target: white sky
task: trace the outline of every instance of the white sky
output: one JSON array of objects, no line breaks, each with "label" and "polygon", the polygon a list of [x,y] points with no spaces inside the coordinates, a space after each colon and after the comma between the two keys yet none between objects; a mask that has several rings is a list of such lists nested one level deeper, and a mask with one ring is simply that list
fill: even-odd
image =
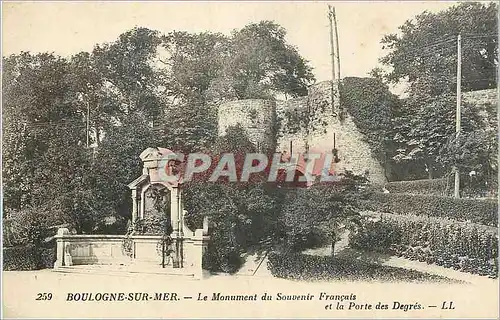
[{"label": "white sky", "polygon": [[[241,28],[249,23],[264,20],[273,20],[286,29],[288,42],[298,47],[300,54],[310,61],[318,81],[330,79],[331,75],[329,33],[327,13],[327,2],[310,2],[140,2],[3,2],[2,24],[3,28],[2,41],[3,56],[22,51],[43,52],[47,51],[66,56],[82,51],[91,51],[95,44],[113,41],[122,33],[136,26],[152,28],[165,33],[174,30],[183,30],[191,32],[213,31],[228,34],[231,30]],[[339,34],[341,65],[341,76],[365,76],[378,62],[378,58],[382,56],[380,41],[384,34],[398,32],[397,28],[406,21],[425,10],[433,12],[447,8],[456,2],[393,2],[329,2],[336,7]]]}]

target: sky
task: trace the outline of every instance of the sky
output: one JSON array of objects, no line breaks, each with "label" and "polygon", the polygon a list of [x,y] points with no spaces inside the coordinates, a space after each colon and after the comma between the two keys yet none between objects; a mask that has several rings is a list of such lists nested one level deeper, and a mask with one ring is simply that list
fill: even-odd
[{"label": "sky", "polygon": [[369,71],[378,65],[378,59],[385,54],[381,48],[380,41],[385,34],[397,32],[400,25],[425,10],[433,12],[445,9],[457,3],[449,1],[404,2],[400,1],[380,2],[318,2],[314,1],[294,2],[196,2],[192,1],[176,2],[71,2],[3,2],[2,23],[2,55],[5,56],[23,51],[40,52],[53,52],[58,55],[67,56],[83,51],[91,51],[95,44],[114,41],[122,33],[135,27],[145,27],[167,33],[173,30],[196,32],[210,31],[228,34],[235,29],[239,29],[250,23],[265,20],[273,20],[287,30],[287,41],[298,48],[299,53],[313,65],[313,71],[318,81],[331,79],[331,64],[329,34],[329,21],[327,15],[327,4],[335,6],[338,24],[341,76],[366,76]]}]

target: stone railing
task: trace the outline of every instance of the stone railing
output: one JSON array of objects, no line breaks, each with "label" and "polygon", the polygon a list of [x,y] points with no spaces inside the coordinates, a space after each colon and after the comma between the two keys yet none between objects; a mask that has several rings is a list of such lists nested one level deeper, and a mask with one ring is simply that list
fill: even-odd
[{"label": "stone railing", "polygon": [[194,232],[172,238],[168,243],[163,242],[164,238],[160,235],[73,235],[65,228],[60,228],[56,236],[57,248],[57,259],[54,267],[56,270],[62,267],[78,265],[109,265],[140,266],[149,270],[154,269],[163,270],[167,273],[191,275],[197,278],[202,278],[202,260],[203,254],[207,247],[209,239],[207,228],[198,229]]}]

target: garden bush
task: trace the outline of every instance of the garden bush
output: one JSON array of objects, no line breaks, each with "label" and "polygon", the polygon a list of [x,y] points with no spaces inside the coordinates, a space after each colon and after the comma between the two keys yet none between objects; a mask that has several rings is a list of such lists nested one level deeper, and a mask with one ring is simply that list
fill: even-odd
[{"label": "garden bush", "polygon": [[386,183],[385,188],[391,193],[402,193],[419,194],[423,194],[439,196],[443,196],[447,195],[447,181],[446,177],[441,179],[429,179],[406,181],[397,181]]},{"label": "garden bush", "polygon": [[203,259],[203,269],[208,270],[214,272],[223,272],[232,274],[238,271],[241,267],[244,262],[240,254],[240,250],[236,247],[229,246],[228,244],[221,241],[214,240],[210,243],[207,249],[204,254]]},{"label": "garden bush", "polygon": [[53,268],[56,260],[56,250],[55,246],[51,248],[39,248],[38,252],[39,254],[39,268]]},{"label": "garden bush", "polygon": [[298,280],[306,280],[310,281],[319,280],[325,280],[372,281],[433,281],[451,280],[445,278],[420,272],[395,267],[385,266],[355,259],[351,257],[311,256],[299,253],[279,253],[273,252],[268,255],[268,268],[275,277]]},{"label": "garden bush", "polygon": [[30,270],[34,270],[38,269],[39,265],[39,259],[34,245],[27,245],[25,246],[9,247],[3,249],[3,270],[5,271],[20,270],[18,271]]},{"label": "garden bush", "polygon": [[395,194],[387,193],[366,193],[358,203],[362,210],[366,210],[398,214],[403,214],[424,215],[438,217],[446,217],[460,221],[467,221],[492,226],[497,226],[498,222],[498,205],[496,201],[492,200],[466,199],[460,199],[428,195]]},{"label": "garden bush", "polygon": [[496,228],[435,218],[426,218],[418,216],[383,214],[379,220],[365,219],[357,231],[350,234],[350,246],[353,248],[392,254],[415,260],[434,264],[480,275],[488,275],[492,277],[498,277],[498,237]]},{"label": "garden bush", "polygon": [[10,247],[3,248],[3,271],[17,271],[36,270],[46,268],[53,268],[55,260],[55,248],[42,248],[31,245],[26,245],[22,246]]},{"label": "garden bush", "polygon": [[296,251],[301,251],[337,241],[337,236],[343,229],[351,227],[359,217],[359,213],[356,206],[356,195],[361,184],[359,177],[351,174],[343,177],[343,179],[335,183],[316,184],[308,188],[302,188],[289,192],[282,210],[283,229],[286,241],[285,245],[289,250]]}]

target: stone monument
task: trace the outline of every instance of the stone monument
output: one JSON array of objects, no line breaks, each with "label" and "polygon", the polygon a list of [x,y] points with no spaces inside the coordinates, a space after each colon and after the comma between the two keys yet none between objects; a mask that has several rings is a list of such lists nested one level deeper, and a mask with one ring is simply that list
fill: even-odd
[{"label": "stone monument", "polygon": [[[208,222],[206,217],[203,222],[203,228],[193,231],[187,225],[185,219],[187,212],[183,207],[182,194],[182,180],[173,177],[183,167],[183,161],[176,158],[176,154],[169,149],[161,148],[148,148],[140,154],[143,165],[142,175],[129,184],[132,196],[132,220],[126,235],[70,235],[68,230],[63,228],[58,230],[56,237],[57,245],[57,260],[55,264],[55,270],[67,269],[77,265],[119,265],[126,266],[135,271],[147,270],[157,273],[191,275],[196,278],[201,278],[203,273],[202,266],[203,254],[208,245]],[[147,202],[146,193],[151,189],[165,197],[169,197],[170,201],[169,220],[171,228],[168,234],[141,234],[137,227],[147,214],[146,206]]]}]

